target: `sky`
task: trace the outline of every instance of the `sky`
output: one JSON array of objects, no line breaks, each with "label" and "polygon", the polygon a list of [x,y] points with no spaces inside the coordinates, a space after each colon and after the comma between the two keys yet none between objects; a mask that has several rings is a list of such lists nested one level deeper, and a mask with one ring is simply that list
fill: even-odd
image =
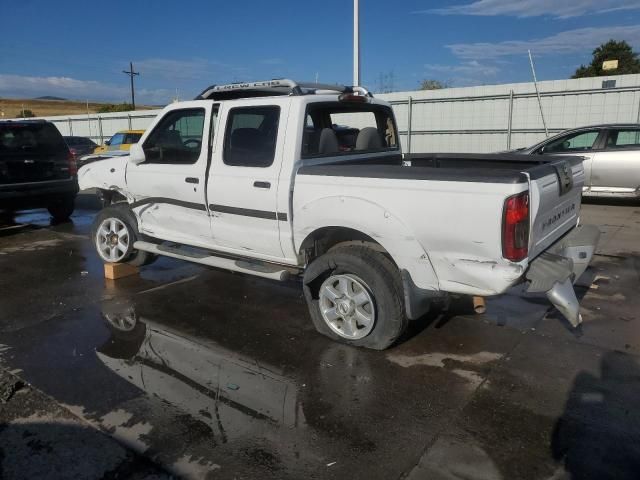
[{"label": "sky", "polygon": [[[218,1],[214,0],[148,1],[138,0],[99,2],[68,0],[0,0],[2,27],[0,43],[0,98],[31,98],[47,95],[73,99],[120,102],[129,101],[129,77],[123,73],[132,61],[140,76],[136,77],[136,103],[163,105],[175,98],[191,99],[211,84],[284,78],[327,83],[352,84],[352,40],[353,12],[351,0],[293,1]],[[526,49],[532,50],[539,80],[568,79],[579,65],[589,63],[592,49],[609,39],[625,40],[640,52],[640,0],[468,0],[446,1],[410,0],[360,0],[361,20],[361,83],[374,91],[391,88],[396,91],[415,90],[422,79],[436,79],[454,86],[498,84],[532,80]]]}]

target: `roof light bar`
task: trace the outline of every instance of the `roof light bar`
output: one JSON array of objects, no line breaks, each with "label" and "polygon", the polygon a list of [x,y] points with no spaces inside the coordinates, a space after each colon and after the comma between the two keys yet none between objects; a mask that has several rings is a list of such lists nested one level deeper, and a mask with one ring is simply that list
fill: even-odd
[{"label": "roof light bar", "polygon": [[[226,96],[229,97],[242,91],[252,92],[255,94],[246,96],[296,95],[314,94],[318,91],[328,91],[342,94],[346,93],[351,94],[356,94],[370,97],[374,96],[363,87],[325,84],[296,82],[289,79],[273,79],[267,81],[249,82],[245,82],[222,85],[213,85],[207,88],[199,95],[195,98],[196,100],[207,99],[222,99]],[[240,94],[232,98],[242,98]]]}]

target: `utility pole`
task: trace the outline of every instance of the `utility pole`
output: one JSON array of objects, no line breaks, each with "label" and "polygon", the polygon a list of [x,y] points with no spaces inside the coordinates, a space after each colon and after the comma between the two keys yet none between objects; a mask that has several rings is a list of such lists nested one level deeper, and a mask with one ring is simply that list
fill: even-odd
[{"label": "utility pole", "polygon": [[353,82],[354,86],[360,86],[360,50],[359,19],[359,0],[354,0],[354,12],[353,47]]},{"label": "utility pole", "polygon": [[124,71],[122,72],[130,76],[131,89],[131,97],[132,109],[134,110],[136,109],[135,104],[134,83],[134,76],[140,75],[140,73],[139,72],[135,72],[133,68],[132,62],[130,62],[130,67],[129,71]]}]

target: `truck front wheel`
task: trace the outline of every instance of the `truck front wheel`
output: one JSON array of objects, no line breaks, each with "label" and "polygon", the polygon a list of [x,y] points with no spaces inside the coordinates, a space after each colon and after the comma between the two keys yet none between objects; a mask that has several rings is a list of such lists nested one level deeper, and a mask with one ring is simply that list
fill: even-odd
[{"label": "truck front wheel", "polygon": [[352,345],[381,350],[391,346],[405,330],[408,322],[404,310],[402,286],[398,269],[385,255],[365,246],[349,245],[336,248],[319,257],[310,264],[305,273],[303,284],[304,292],[315,328],[321,333],[335,340]]},{"label": "truck front wheel", "polygon": [[156,259],[155,255],[147,252],[135,250],[132,246],[139,236],[134,215],[125,207],[117,204],[103,209],[95,218],[92,231],[92,238],[97,252],[103,261],[109,263],[128,263],[134,266],[148,265]]}]

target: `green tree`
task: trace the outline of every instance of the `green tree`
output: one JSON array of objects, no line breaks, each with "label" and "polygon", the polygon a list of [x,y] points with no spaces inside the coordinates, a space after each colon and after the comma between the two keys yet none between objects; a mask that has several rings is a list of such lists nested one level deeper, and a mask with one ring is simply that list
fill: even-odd
[{"label": "green tree", "polygon": [[447,82],[443,82],[438,80],[430,79],[425,79],[420,82],[419,89],[422,90],[434,90],[448,88],[451,86]]},{"label": "green tree", "polygon": [[19,118],[31,118],[36,117],[35,113],[32,110],[28,109],[25,109],[21,110]]},{"label": "green tree", "polygon": [[[571,78],[580,78],[610,75],[616,75],[640,73],[640,60],[630,45],[625,41],[617,41],[612,39],[607,42],[594,49],[592,53],[593,57],[591,63],[587,66],[581,65],[575,72]],[[603,62],[608,60],[618,60],[618,68],[614,70],[602,70]]]},{"label": "green tree", "polygon": [[133,105],[129,103],[123,103],[121,104],[105,104],[99,107],[97,111],[99,113],[121,112],[133,110]]}]

